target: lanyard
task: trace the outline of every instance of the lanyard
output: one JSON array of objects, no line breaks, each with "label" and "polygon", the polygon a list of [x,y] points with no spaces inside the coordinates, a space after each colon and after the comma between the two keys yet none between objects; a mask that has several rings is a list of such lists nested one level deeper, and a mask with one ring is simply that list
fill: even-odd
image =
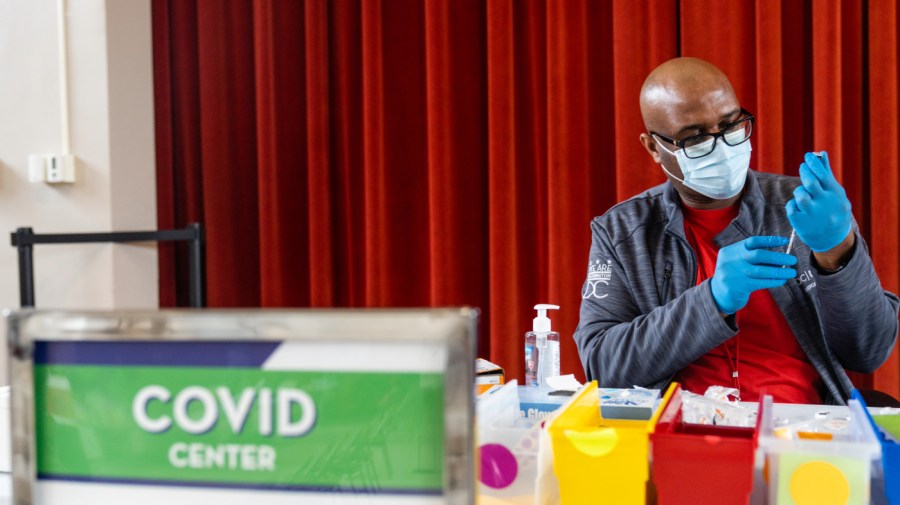
[{"label": "lanyard", "polygon": [[738,402],[740,399],[741,393],[740,384],[740,380],[738,367],[739,365],[739,334],[733,337],[734,343],[734,354],[733,358],[727,342],[726,341],[723,345],[729,366],[732,372],[732,376],[734,383],[734,387],[737,391]]}]

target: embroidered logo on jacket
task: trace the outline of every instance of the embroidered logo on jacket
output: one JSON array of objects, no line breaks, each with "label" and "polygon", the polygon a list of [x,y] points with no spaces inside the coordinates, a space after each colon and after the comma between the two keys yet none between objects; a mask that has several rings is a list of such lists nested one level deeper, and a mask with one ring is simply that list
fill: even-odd
[{"label": "embroidered logo on jacket", "polygon": [[608,286],[612,276],[611,260],[607,260],[605,264],[598,259],[589,263],[589,267],[588,276],[583,288],[582,295],[582,299],[592,298],[601,299],[607,297],[609,293],[598,293],[598,286],[603,285]]},{"label": "embroidered logo on jacket", "polygon": [[798,277],[798,279],[805,291],[809,292],[812,289],[816,287],[815,278],[811,269],[807,269],[806,271],[801,273]]}]

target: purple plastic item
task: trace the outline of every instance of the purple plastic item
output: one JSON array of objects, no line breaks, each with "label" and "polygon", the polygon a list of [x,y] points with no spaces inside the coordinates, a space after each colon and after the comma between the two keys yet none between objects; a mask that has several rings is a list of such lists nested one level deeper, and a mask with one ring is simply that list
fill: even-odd
[{"label": "purple plastic item", "polygon": [[481,482],[487,486],[496,489],[502,489],[512,484],[515,480],[518,473],[518,466],[515,456],[505,446],[498,444],[485,444],[480,447],[481,469]]}]

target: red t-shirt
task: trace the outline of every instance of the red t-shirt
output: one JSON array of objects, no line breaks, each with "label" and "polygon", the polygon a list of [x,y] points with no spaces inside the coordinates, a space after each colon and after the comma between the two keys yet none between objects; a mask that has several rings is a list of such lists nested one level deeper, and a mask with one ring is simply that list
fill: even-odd
[{"label": "red t-shirt", "polygon": [[[702,395],[710,385],[735,387],[736,382],[732,372],[737,370],[742,401],[757,401],[761,390],[772,395],[777,403],[821,403],[818,388],[820,377],[801,348],[782,313],[768,290],[759,290],[752,293],[746,306],[737,312],[735,321],[740,331],[737,335],[698,359],[677,374],[676,378],[686,390]],[[698,266],[697,285],[714,275],[718,249],[713,239],[729,225],[738,214],[739,204],[728,208],[712,210],[697,210],[683,205],[685,234],[695,253]]]}]

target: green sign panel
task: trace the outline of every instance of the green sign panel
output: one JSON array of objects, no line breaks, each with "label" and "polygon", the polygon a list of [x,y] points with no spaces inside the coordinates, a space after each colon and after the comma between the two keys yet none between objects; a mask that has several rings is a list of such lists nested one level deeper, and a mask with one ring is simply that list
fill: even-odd
[{"label": "green sign panel", "polygon": [[266,489],[341,491],[360,490],[433,494],[442,493],[444,470],[444,376],[439,373],[269,371],[258,367],[176,366],[62,363],[37,360],[34,369],[37,469],[38,479],[67,479],[121,482],[236,486]]}]

